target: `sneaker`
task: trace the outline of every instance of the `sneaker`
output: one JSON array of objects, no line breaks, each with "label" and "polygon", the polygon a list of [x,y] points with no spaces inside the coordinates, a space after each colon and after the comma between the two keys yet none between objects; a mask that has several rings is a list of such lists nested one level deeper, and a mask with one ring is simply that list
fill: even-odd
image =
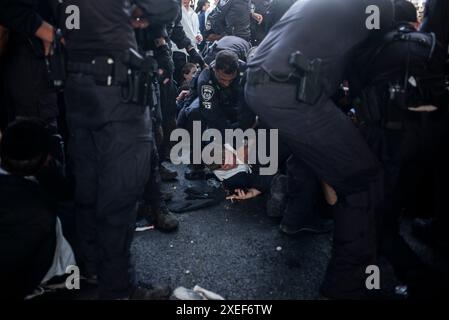
[{"label": "sneaker", "polygon": [[172,170],[165,167],[166,166],[161,165],[159,169],[160,176],[162,181],[166,182],[171,181],[173,181],[177,179],[178,175],[177,171]]},{"label": "sneaker", "polygon": [[155,226],[148,221],[147,218],[142,218],[136,221],[135,229],[135,232],[141,232],[155,229]]},{"label": "sneaker", "polygon": [[150,286],[152,287],[148,288],[137,287],[129,299],[132,300],[168,300],[171,294],[171,289],[167,286]]}]

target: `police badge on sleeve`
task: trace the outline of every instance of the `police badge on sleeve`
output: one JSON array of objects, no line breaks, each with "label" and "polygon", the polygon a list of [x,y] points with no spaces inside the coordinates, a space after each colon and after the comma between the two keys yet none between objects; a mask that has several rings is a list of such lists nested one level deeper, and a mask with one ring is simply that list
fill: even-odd
[{"label": "police badge on sleeve", "polygon": [[220,6],[221,7],[227,6],[225,5],[231,0],[220,0],[219,4]]}]

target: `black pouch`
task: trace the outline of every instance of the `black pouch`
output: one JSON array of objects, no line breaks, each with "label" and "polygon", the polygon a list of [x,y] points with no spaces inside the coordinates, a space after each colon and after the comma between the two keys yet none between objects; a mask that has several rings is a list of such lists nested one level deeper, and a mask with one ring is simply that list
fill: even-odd
[{"label": "black pouch", "polygon": [[301,52],[297,51],[291,55],[289,61],[290,65],[294,66],[296,70],[298,79],[297,86],[297,90],[296,97],[297,101],[308,104],[312,105],[316,103],[322,92],[321,74],[321,70],[322,60],[318,58],[311,60],[304,56]]}]

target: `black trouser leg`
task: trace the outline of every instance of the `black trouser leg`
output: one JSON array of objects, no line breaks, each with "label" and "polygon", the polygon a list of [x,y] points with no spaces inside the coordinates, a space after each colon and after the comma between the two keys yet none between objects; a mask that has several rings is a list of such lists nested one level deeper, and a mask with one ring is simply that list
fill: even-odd
[{"label": "black trouser leg", "polygon": [[71,154],[76,185],[76,203],[78,219],[77,223],[81,255],[89,268],[95,268],[98,275],[100,298],[108,299],[127,298],[135,288],[136,282],[131,255],[131,247],[137,212],[137,203],[141,198],[150,173],[152,147],[151,136],[151,125],[148,108],[132,104],[121,103],[119,87],[97,87],[90,76],[71,75],[68,79],[65,92],[68,110],[67,114],[71,138]]},{"label": "black trouser leg", "polygon": [[319,181],[311,169],[296,157],[293,156],[287,160],[288,185],[287,189],[288,201],[286,209],[283,217],[282,224],[293,226],[299,226],[303,224],[315,214],[319,214],[315,211],[315,207],[319,195],[320,187]]}]

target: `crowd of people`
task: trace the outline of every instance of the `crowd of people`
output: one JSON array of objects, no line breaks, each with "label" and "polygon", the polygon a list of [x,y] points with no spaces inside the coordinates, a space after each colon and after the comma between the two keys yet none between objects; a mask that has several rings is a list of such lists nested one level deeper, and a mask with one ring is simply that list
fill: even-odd
[{"label": "crowd of people", "polygon": [[[427,0],[424,18],[420,21],[413,3],[403,0],[197,0],[142,0],[126,1],[104,0],[4,0],[0,5],[0,133],[0,273],[7,283],[1,297],[21,299],[33,297],[65,273],[68,266],[78,265],[84,282],[97,286],[100,299],[167,299],[172,292],[167,286],[138,287],[131,257],[131,245],[136,228],[143,222],[163,232],[176,232],[180,224],[173,212],[203,208],[223,200],[238,201],[264,196],[267,216],[280,218],[279,231],[287,235],[334,232],[332,256],[320,291],[324,297],[338,299],[364,299],[374,295],[366,286],[366,267],[378,264],[379,257],[385,257],[411,297],[443,296],[448,288],[447,274],[434,271],[411,248],[400,233],[401,217],[412,216],[414,237],[443,252],[449,248],[447,232],[449,208],[444,196],[448,190],[449,103],[446,61],[449,47],[449,4],[443,0]],[[207,192],[190,189],[191,195],[200,194],[197,205],[170,206],[171,193],[162,191],[162,181],[176,181],[179,173],[166,165],[173,160],[171,133],[181,128],[194,135],[196,122],[200,122],[203,130],[214,130],[225,137],[225,130],[278,130],[277,141],[242,141],[241,149],[224,142],[218,146],[220,163],[197,163],[192,149],[184,177],[189,180],[215,179],[221,187]],[[266,163],[248,163],[248,153],[255,149],[276,150],[277,173],[269,175],[262,174]],[[377,28],[367,28],[367,7],[373,5],[381,9]],[[218,143],[212,139],[200,145],[206,148]],[[210,192],[213,199],[200,198]]]}]

